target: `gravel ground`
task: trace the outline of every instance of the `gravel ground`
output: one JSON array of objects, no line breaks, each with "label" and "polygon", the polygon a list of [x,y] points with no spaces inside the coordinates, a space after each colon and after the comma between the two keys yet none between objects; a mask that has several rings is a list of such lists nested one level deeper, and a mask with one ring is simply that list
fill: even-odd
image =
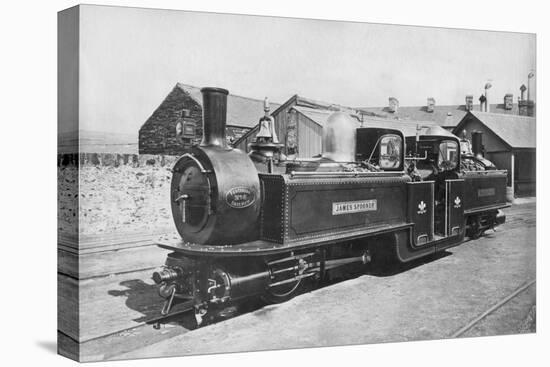
[{"label": "gravel ground", "polygon": [[[366,275],[319,289],[282,304],[268,306],[253,312],[183,334],[115,357],[120,359],[279,349],[422,340],[447,338],[503,298],[528,281],[535,278],[535,203],[515,206],[508,211],[510,221],[496,232],[474,241],[469,241],[444,253],[441,257],[431,258],[398,269],[393,273],[382,276]],[[532,287],[471,330],[464,336],[484,336],[536,331],[534,307],[536,288]]]}]

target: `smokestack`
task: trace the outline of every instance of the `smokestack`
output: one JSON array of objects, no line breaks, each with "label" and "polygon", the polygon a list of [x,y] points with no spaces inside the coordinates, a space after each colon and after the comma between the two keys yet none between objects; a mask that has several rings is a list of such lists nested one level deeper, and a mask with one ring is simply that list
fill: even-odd
[{"label": "smokestack", "polygon": [[490,82],[487,82],[484,88],[485,90],[485,112],[488,112],[489,99],[488,96],[488,91],[492,86]]},{"label": "smokestack", "polygon": [[480,131],[472,131],[472,150],[475,156],[478,157],[483,157],[483,152],[482,137],[483,133]]},{"label": "smokestack", "polygon": [[200,90],[203,96],[203,103],[202,107],[203,113],[203,136],[200,146],[216,146],[222,148],[228,148],[226,138],[226,124],[227,102],[227,96],[229,92],[227,90],[220,88],[207,87]]}]

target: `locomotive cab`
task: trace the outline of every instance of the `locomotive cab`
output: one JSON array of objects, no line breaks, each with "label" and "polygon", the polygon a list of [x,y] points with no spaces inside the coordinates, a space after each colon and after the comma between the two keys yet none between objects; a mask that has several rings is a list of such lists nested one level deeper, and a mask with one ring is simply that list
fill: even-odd
[{"label": "locomotive cab", "polygon": [[356,161],[361,163],[366,166],[374,166],[377,170],[386,171],[404,171],[404,137],[401,131],[393,129],[371,127],[366,128],[361,128],[357,129],[356,149]]},{"label": "locomotive cab", "polygon": [[[433,181],[434,185],[433,191],[434,219],[433,223],[435,234],[445,236],[462,232],[461,226],[456,223],[450,226],[451,209],[462,210],[462,184],[459,176],[460,168],[460,142],[456,136],[437,126],[427,128],[424,134],[407,138],[407,146],[411,148],[408,157],[409,171],[413,179],[424,181]],[[453,202],[449,202],[452,195]],[[454,213],[455,218],[459,213]]]},{"label": "locomotive cab", "polygon": [[460,166],[460,143],[457,137],[441,128],[429,128],[426,134],[413,137],[407,137],[407,145],[410,149],[407,158],[410,164],[414,164],[422,180],[437,180],[445,177],[449,177],[457,178]]}]

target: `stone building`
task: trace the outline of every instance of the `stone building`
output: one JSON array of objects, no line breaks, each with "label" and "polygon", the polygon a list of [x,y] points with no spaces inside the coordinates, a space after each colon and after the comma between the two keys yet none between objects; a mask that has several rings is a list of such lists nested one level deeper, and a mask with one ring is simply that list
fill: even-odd
[{"label": "stone building", "polygon": [[[151,154],[180,155],[186,147],[200,143],[202,136],[202,95],[198,87],[177,83],[172,90],[153,113],[141,127],[139,131],[138,144],[139,154]],[[228,98],[226,135],[228,142],[232,143],[238,139],[257,124],[259,119],[263,114],[263,101],[229,94]],[[271,103],[272,110],[278,108],[279,104]]]}]

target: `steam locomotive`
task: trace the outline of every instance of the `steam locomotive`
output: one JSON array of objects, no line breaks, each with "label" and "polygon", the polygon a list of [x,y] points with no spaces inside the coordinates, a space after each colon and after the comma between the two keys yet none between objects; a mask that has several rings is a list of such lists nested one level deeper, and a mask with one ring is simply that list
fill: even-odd
[{"label": "steam locomotive", "polygon": [[220,88],[203,88],[203,139],[200,145],[189,148],[174,165],[171,186],[171,209],[179,237],[163,237],[157,242],[160,247],[170,250],[163,268],[152,275],[159,288],[159,294],[166,300],[161,313],[167,316],[178,302],[192,305],[199,324],[213,311],[250,297],[260,297],[267,302],[283,302],[299,293],[305,287],[346,269],[364,270],[373,265],[386,263],[391,259],[406,262],[441,251],[461,243],[466,235],[476,237],[506,221],[501,209],[506,207],[506,171],[498,170],[480,155],[478,137],[473,139],[473,145],[438,127],[418,128],[415,136],[405,136],[400,129],[387,128],[383,123],[360,128],[349,114],[334,112],[323,127],[323,153],[317,158],[287,160],[282,153],[267,102],[265,115],[259,120],[259,131],[249,154],[226,144],[225,129],[228,91]]}]

